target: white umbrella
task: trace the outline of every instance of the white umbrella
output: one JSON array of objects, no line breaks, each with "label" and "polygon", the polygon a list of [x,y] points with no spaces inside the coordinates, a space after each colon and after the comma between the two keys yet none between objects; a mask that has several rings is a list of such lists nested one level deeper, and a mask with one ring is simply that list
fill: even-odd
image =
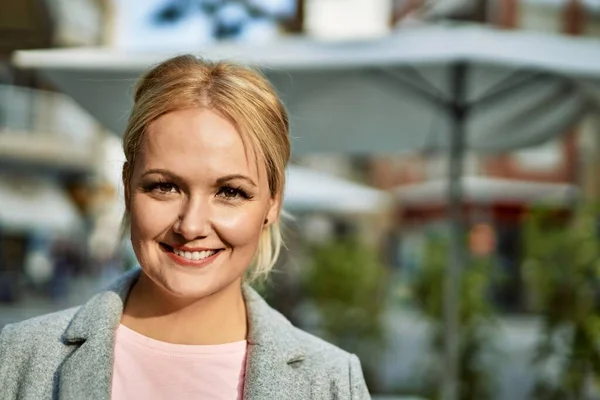
[{"label": "white umbrella", "polygon": [[385,208],[389,203],[389,197],[387,193],[328,174],[318,171],[293,165],[289,167],[284,200],[284,208],[291,212],[318,211],[336,213],[355,213],[366,214],[375,213]]},{"label": "white umbrella", "polygon": [[[176,49],[172,52],[144,53],[127,52],[106,48],[78,48],[15,52],[14,62],[18,67],[37,68],[60,88],[77,100],[115,134],[123,131],[131,105],[131,92],[136,79],[143,70],[169,56],[186,50],[210,59],[228,59],[242,63],[260,66],[276,85],[291,112],[295,153],[320,152],[384,153],[422,149],[446,148],[450,142],[453,114],[447,112],[452,103],[459,69],[465,73],[462,100],[472,106],[465,131],[465,142],[470,148],[494,151],[539,143],[548,138],[556,125],[565,126],[578,118],[587,104],[587,97],[578,92],[570,80],[552,75],[558,73],[588,79],[597,78],[600,61],[600,41],[592,39],[578,39],[540,33],[499,31],[479,26],[450,26],[421,27],[399,31],[390,37],[375,41],[344,43],[322,43],[306,38],[290,38],[264,45],[236,44],[214,44],[202,49]],[[553,113],[542,112],[552,107]]]},{"label": "white umbrella", "polygon": [[460,270],[465,261],[461,208],[461,190],[462,160],[466,149],[498,151],[537,144],[562,133],[590,109],[591,102],[583,86],[596,84],[600,74],[600,42],[594,39],[584,39],[530,32],[501,31],[479,26],[442,25],[402,30],[382,40],[345,43],[321,43],[305,38],[288,38],[278,42],[253,46],[246,44],[215,44],[202,49],[176,49],[170,53],[126,53],[104,49],[72,49],[16,52],[14,63],[20,67],[38,68],[59,87],[77,100],[111,130],[122,133],[131,104],[131,87],[140,72],[175,52],[190,51],[210,59],[225,59],[260,66],[278,89],[291,113],[294,152],[394,153],[404,151],[442,149],[450,152],[448,200],[452,217],[452,242],[449,269],[445,286],[446,350],[444,398],[455,399],[458,392],[457,368],[458,358],[458,298]]}]

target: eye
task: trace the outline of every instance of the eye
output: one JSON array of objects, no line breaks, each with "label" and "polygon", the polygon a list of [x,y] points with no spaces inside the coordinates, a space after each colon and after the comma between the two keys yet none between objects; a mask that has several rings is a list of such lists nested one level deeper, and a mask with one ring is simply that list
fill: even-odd
[{"label": "eye", "polygon": [[155,185],[155,190],[156,190],[162,193],[174,193],[178,190],[174,184],[166,182],[160,182]]},{"label": "eye", "polygon": [[238,199],[249,199],[252,197],[240,187],[224,186],[219,189],[217,196],[230,200]]},{"label": "eye", "polygon": [[162,194],[177,193],[178,189],[176,185],[170,182],[159,181],[157,182],[152,182],[144,186],[143,189],[147,192],[158,194]]}]

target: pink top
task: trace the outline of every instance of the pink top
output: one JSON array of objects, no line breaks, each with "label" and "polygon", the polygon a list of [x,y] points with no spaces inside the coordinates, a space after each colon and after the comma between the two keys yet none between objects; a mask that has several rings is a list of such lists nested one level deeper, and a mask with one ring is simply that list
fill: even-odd
[{"label": "pink top", "polygon": [[161,342],[142,335],[120,324],[116,334],[111,400],[140,399],[150,400],[197,399],[207,399],[226,400],[242,399],[246,356],[246,341],[217,345],[184,345]]}]

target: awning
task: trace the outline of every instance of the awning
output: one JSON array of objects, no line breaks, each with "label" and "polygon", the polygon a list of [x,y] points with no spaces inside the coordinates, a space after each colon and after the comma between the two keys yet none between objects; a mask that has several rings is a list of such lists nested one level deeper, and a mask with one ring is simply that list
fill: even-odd
[{"label": "awning", "polygon": [[0,229],[4,231],[47,231],[61,234],[74,235],[80,232],[84,228],[83,221],[74,204],[64,190],[56,183],[41,179],[26,179],[22,177],[15,178],[2,176],[0,180]]},{"label": "awning", "polygon": [[[546,204],[561,206],[570,206],[579,194],[579,190],[575,185],[559,183],[547,183],[473,176],[466,176],[461,179],[463,191],[463,204],[487,204],[492,205],[505,204],[518,205]],[[446,204],[449,183],[446,179],[402,186],[394,191],[403,208],[423,208]]]}]

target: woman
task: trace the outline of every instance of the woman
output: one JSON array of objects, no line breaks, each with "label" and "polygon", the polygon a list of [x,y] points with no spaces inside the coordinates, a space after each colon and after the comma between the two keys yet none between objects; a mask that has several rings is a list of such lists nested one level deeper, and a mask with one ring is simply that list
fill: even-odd
[{"label": "woman", "polygon": [[182,55],[158,65],[142,78],[135,93],[133,110],[123,139],[126,161],[123,168],[126,208],[125,220],[140,268],[126,274],[110,288],[98,294],[83,306],[4,327],[0,337],[0,390],[2,399],[237,399],[369,399],[358,358],[293,327],[284,317],[269,307],[244,281],[266,275],[277,258],[281,244],[278,222],[282,203],[285,169],[290,153],[287,116],[281,103],[266,80],[252,71],[226,63],[211,63]]}]

